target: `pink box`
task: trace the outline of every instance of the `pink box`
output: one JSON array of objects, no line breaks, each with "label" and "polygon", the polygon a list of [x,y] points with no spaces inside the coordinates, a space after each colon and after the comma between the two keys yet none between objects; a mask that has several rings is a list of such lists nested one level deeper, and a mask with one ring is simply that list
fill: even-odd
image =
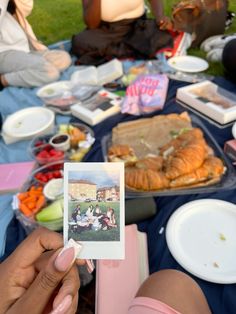
[{"label": "pink box", "polygon": [[230,140],[226,142],[224,146],[224,150],[225,154],[227,154],[232,160],[236,161],[236,139],[232,139],[234,140]]}]

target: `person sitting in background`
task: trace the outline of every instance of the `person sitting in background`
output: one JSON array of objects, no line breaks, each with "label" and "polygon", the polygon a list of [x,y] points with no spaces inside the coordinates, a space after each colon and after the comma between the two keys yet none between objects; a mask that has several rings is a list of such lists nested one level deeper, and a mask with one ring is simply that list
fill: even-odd
[{"label": "person sitting in background", "polygon": [[102,212],[101,209],[98,204],[96,204],[95,209],[95,214],[96,216],[100,216]]},{"label": "person sitting in background", "polygon": [[137,58],[146,59],[151,57],[155,57],[156,52],[161,49],[166,47],[171,48],[173,44],[173,39],[170,33],[165,29],[169,29],[171,25],[170,20],[164,16],[162,0],[149,0],[155,19],[147,19],[145,13],[145,0],[134,0],[130,1],[124,0],[83,0],[83,17],[87,28],[80,33],[72,37],[72,53],[78,57],[78,64],[93,64],[97,65],[105,62],[113,57],[122,58],[132,57]]},{"label": "person sitting in background", "polygon": [[226,77],[228,77],[228,78],[236,83],[236,38],[235,38],[226,43],[226,44],[223,49],[222,58],[222,63],[226,71]]},{"label": "person sitting in background", "polygon": [[26,18],[31,12],[33,8],[33,0],[1,0],[0,3],[0,85],[4,86],[35,87],[39,86],[58,80],[61,71],[62,71],[69,67],[71,63],[71,58],[67,52],[58,50],[50,50],[35,38],[36,37],[31,27]]},{"label": "person sitting in background", "polygon": [[181,0],[175,4],[172,10],[172,20],[174,28],[185,32],[193,34],[193,39],[191,47],[199,47],[200,45],[205,39],[214,35],[223,34],[227,25],[226,20],[227,22],[228,8],[228,0]]}]

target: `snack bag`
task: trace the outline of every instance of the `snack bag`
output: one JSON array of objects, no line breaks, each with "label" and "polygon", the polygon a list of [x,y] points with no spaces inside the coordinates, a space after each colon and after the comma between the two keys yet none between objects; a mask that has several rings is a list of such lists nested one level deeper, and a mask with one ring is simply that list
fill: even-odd
[{"label": "snack bag", "polygon": [[164,74],[148,74],[139,76],[136,80],[127,87],[126,91],[126,95],[122,105],[122,110],[121,108],[122,113],[128,113],[134,115],[139,115],[152,112],[157,110],[161,110],[164,105],[166,97],[168,85],[168,77]]}]

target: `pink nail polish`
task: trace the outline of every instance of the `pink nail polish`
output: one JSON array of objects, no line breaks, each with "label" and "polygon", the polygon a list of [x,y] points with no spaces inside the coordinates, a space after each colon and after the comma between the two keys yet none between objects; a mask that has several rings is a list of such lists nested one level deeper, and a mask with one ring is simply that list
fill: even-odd
[{"label": "pink nail polish", "polygon": [[67,271],[70,267],[74,261],[76,257],[75,255],[75,251],[73,247],[70,247],[66,249],[61,251],[57,257],[54,263],[57,270],[63,272]]},{"label": "pink nail polish", "polygon": [[70,307],[72,303],[72,296],[70,295],[66,295],[68,296],[65,296],[61,303],[49,314],[63,314],[67,312]]},{"label": "pink nail polish", "polygon": [[86,258],[86,263],[87,269],[89,273],[92,273],[95,267],[93,261],[94,260],[89,259],[91,260],[87,259]]}]

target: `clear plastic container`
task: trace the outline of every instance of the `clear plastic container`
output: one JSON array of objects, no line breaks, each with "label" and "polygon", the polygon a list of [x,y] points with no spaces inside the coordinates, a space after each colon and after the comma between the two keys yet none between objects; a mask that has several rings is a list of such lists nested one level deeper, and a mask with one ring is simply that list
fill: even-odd
[{"label": "clear plastic container", "polygon": [[[34,216],[26,217],[19,209],[15,209],[15,213],[16,217],[20,222],[24,228],[27,233],[28,234],[38,227],[40,225],[41,225],[51,230],[56,231],[61,231],[63,227],[63,219],[58,219],[46,222],[39,222],[35,220]],[[39,186],[43,186],[47,183],[46,182],[42,182],[34,177],[39,173],[47,173],[55,171],[60,172],[62,178],[63,176],[63,168],[64,162],[62,161],[58,161],[60,162],[54,162],[47,165],[45,165],[33,171],[29,179],[24,185],[20,192],[25,192],[29,190],[29,189],[32,185]],[[48,199],[47,198],[44,206],[43,206],[41,210],[50,204],[52,201]]]},{"label": "clear plastic container", "polygon": [[[133,190],[126,188],[125,193],[126,198],[146,197],[151,196],[163,196],[180,195],[191,194],[208,193],[231,189],[235,188],[236,184],[236,172],[229,158],[225,155],[223,151],[214,138],[202,122],[196,116],[190,115],[193,127],[197,127],[201,129],[204,133],[204,137],[208,145],[213,149],[215,156],[219,157],[223,162],[226,170],[219,182],[215,183],[211,185],[199,186],[196,187],[186,186],[182,188],[174,188],[162,190],[148,191],[143,191]],[[108,150],[112,143],[112,138],[111,134],[110,134],[103,137],[101,143],[103,156],[105,161],[108,161],[107,156]]]},{"label": "clear plastic container", "polygon": [[[53,162],[68,160],[70,160],[71,155],[75,152],[75,148],[73,151],[72,146],[68,151],[64,152],[60,151],[56,149],[51,145],[49,143],[51,138],[57,134],[58,133],[63,133],[59,131],[59,127],[55,128],[54,132],[50,134],[36,137],[30,142],[28,150],[30,156],[34,159],[40,164],[38,165],[44,165]],[[90,138],[94,138],[94,134],[93,130],[84,124],[80,123],[71,123],[67,125],[69,126],[70,125],[76,127],[86,135],[87,138],[88,134]],[[46,156],[40,155],[40,152],[45,151],[45,150],[49,152],[51,151],[49,150],[53,150],[53,154],[49,155],[49,153]]]}]

